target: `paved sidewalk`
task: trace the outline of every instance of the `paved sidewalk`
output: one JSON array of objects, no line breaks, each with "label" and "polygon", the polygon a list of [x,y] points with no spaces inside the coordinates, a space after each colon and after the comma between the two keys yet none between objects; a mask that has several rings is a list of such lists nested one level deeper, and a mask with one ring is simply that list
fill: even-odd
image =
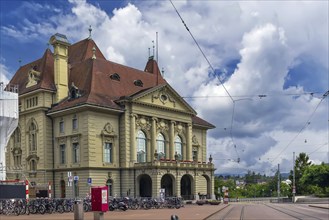
[{"label": "paved sidewalk", "polygon": [[308,206],[313,207],[325,209],[329,209],[329,204],[313,204]]},{"label": "paved sidewalk", "polygon": [[[104,220],[166,220],[170,220],[172,215],[177,215],[179,218],[179,220],[202,220],[206,218],[216,212],[226,207],[228,205],[221,204],[219,205],[201,205],[203,206],[195,205],[187,205],[179,209],[161,209],[139,210],[116,211],[106,212],[104,215]],[[50,220],[74,220],[74,213],[64,213],[62,214],[51,214],[39,215],[41,214],[34,215],[8,216],[0,215],[0,220],[29,220],[27,219],[39,220],[43,219]],[[84,214],[84,220],[94,220],[94,213],[88,212]]]}]

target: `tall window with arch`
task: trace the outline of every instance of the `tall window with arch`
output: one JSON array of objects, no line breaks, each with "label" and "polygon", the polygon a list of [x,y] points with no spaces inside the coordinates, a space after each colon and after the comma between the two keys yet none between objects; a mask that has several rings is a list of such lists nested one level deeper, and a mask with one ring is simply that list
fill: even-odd
[{"label": "tall window with arch", "polygon": [[72,158],[73,156],[72,161],[74,163],[79,163],[80,161],[80,154],[79,143],[72,143]]},{"label": "tall window with arch", "polygon": [[36,124],[32,121],[29,127],[29,148],[30,152],[35,152],[37,149],[37,128]]},{"label": "tall window with arch", "polygon": [[164,159],[165,157],[165,139],[163,135],[164,134],[159,133],[157,137],[156,144],[157,142],[157,147],[158,159]]},{"label": "tall window with arch", "polygon": [[21,166],[22,151],[21,148],[21,133],[19,128],[18,126],[13,135],[13,152],[12,150],[14,162],[14,166],[17,167]]},{"label": "tall window with arch", "polygon": [[137,134],[137,162],[146,162],[146,136],[144,132],[140,130],[139,130]]},{"label": "tall window with arch", "polygon": [[104,158],[103,158],[105,163],[112,163],[112,154],[113,156],[112,149],[112,143],[110,142],[105,142],[104,145]]},{"label": "tall window with arch", "polygon": [[30,161],[30,170],[32,171],[36,171],[37,169],[37,164],[35,160],[33,159],[31,160]]},{"label": "tall window with arch", "polygon": [[182,159],[182,141],[181,137],[177,135],[175,138],[175,143],[174,141],[175,149],[175,154],[177,154],[177,159],[180,160]]}]

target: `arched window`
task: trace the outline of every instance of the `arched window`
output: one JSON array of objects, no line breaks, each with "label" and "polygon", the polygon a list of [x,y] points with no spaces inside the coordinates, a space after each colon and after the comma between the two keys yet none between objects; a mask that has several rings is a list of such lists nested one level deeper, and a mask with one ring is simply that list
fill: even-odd
[{"label": "arched window", "polygon": [[174,146],[175,144],[175,154],[177,154],[179,160],[183,159],[182,158],[182,142],[181,138],[177,135],[175,139]]},{"label": "arched window", "polygon": [[33,159],[31,160],[30,161],[30,170],[32,171],[36,171],[37,169],[37,164],[35,160]]},{"label": "arched window", "polygon": [[21,137],[21,133],[19,128],[18,126],[14,133],[14,147],[19,147],[17,145],[21,144],[20,143]]},{"label": "arched window", "polygon": [[137,162],[146,162],[146,136],[144,132],[140,130],[139,130],[137,134]]},{"label": "arched window", "polygon": [[29,150],[32,152],[37,150],[37,127],[35,123],[33,122],[32,121],[29,127]]},{"label": "arched window", "polygon": [[17,127],[17,128],[14,132],[12,137],[13,139],[13,148],[12,152],[14,164],[15,167],[17,167],[21,166],[22,151],[21,148],[21,133],[19,127]]},{"label": "arched window", "polygon": [[165,158],[165,141],[164,137],[160,132],[157,137],[156,144],[157,142],[157,147],[158,159],[162,159]]}]

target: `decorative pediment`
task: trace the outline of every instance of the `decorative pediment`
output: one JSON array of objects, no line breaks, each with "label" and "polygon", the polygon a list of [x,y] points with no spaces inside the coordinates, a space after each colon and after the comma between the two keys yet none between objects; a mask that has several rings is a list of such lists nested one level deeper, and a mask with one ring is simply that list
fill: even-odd
[{"label": "decorative pediment", "polygon": [[18,155],[22,155],[22,149],[19,147],[14,147],[12,151],[12,152],[14,156]]},{"label": "decorative pediment", "polygon": [[175,106],[176,108],[176,102],[174,98],[169,94],[167,90],[169,90],[165,87],[161,89],[158,92],[153,94],[152,97],[152,103],[154,103],[155,99],[158,99],[164,106],[167,102],[171,102],[174,108]]},{"label": "decorative pediment", "polygon": [[26,88],[36,85],[39,81],[40,76],[40,72],[36,70],[36,66],[35,66],[31,68],[28,73],[28,81],[26,87]]},{"label": "decorative pediment", "polygon": [[112,124],[109,122],[104,126],[104,127],[102,131],[102,134],[105,135],[115,135],[114,129]]},{"label": "decorative pediment", "polygon": [[36,154],[33,154],[29,155],[26,159],[26,161],[29,161],[33,159],[36,161],[40,160],[39,159],[39,158]]},{"label": "decorative pediment", "polygon": [[131,97],[133,102],[156,107],[182,112],[189,114],[196,115],[196,113],[192,107],[171,87],[167,84],[151,88],[144,91],[136,94]]},{"label": "decorative pediment", "polygon": [[71,139],[72,143],[78,143],[79,141],[79,136],[72,136]]}]

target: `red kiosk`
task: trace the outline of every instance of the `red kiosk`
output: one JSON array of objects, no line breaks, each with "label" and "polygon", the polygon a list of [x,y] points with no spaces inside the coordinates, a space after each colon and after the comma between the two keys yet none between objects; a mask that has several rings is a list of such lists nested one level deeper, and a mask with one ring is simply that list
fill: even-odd
[{"label": "red kiosk", "polygon": [[92,187],[91,190],[91,194],[92,210],[94,213],[94,219],[104,219],[104,212],[108,211],[108,191],[106,186],[100,186],[96,187]]}]

